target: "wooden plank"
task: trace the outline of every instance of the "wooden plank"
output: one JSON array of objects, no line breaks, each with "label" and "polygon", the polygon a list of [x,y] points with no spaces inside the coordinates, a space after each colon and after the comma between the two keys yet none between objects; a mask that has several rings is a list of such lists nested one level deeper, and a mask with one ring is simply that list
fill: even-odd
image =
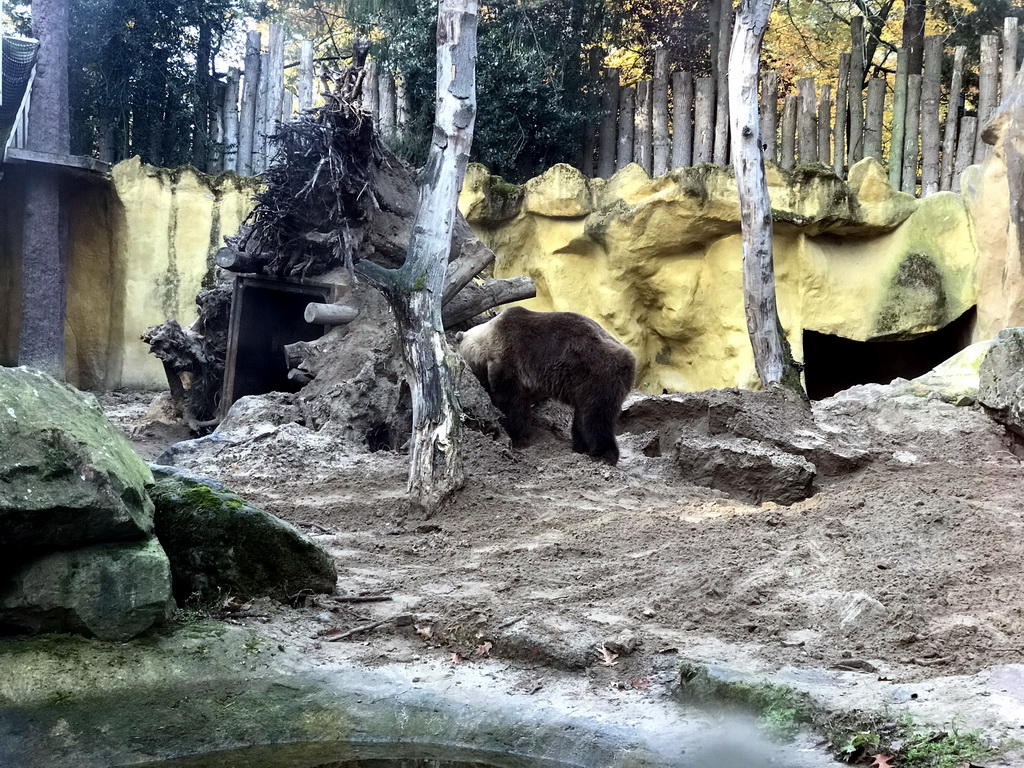
[{"label": "wooden plank", "polygon": [[633,162],[633,140],[635,121],[636,88],[632,86],[620,88],[620,96],[616,154],[616,171]]},{"label": "wooden plank", "polygon": [[850,65],[849,90],[849,146],[848,157],[851,165],[864,156],[863,134],[864,130],[864,104],[863,93],[865,70],[864,47],[864,16],[855,16],[851,21],[851,31],[852,45]]},{"label": "wooden plank", "polygon": [[797,106],[798,110],[797,123],[798,158],[800,164],[814,163],[818,161],[817,144],[817,97],[815,80],[811,78],[801,78],[796,83],[798,91],[797,98]]},{"label": "wooden plank", "polygon": [[832,109],[831,84],[822,84],[817,113],[817,127],[818,161],[830,166],[832,162],[831,153],[831,131]]},{"label": "wooden plank", "polygon": [[6,162],[21,163],[55,166],[73,171],[86,172],[103,176],[109,176],[111,164],[96,159],[91,157],[57,153],[44,152],[13,146],[7,149]]},{"label": "wooden plank", "polygon": [[715,81],[710,77],[697,78],[695,94],[694,139],[694,163],[707,163],[712,162],[714,155],[714,98]]},{"label": "wooden plank", "polygon": [[976,117],[971,116],[962,118],[960,124],[960,134],[954,171],[951,187],[952,192],[960,192],[960,180],[962,174],[973,162],[978,121]]},{"label": "wooden plank", "polygon": [[311,109],[313,104],[314,60],[314,46],[312,40],[303,40],[301,44],[300,53],[298,87],[298,108],[300,112]]},{"label": "wooden plank", "polygon": [[986,157],[990,149],[989,145],[985,144],[982,137],[986,126],[994,114],[997,102],[998,80],[998,49],[999,37],[995,35],[983,35],[981,42],[980,77],[977,116],[978,114],[978,125],[974,156],[975,162],[979,162]]},{"label": "wooden plank", "polygon": [[1012,88],[1017,72],[1018,32],[1018,25],[1019,21],[1017,17],[1005,17],[1004,22],[1004,28],[1002,38],[1001,81],[1000,99],[1005,99]]},{"label": "wooden plank", "polygon": [[616,127],[620,84],[619,80],[620,70],[614,67],[606,68],[601,103],[601,118],[599,126],[598,167],[598,176],[608,178],[614,173],[615,163]]},{"label": "wooden plank", "polygon": [[907,88],[910,64],[909,60],[910,54],[906,48],[900,48],[897,52],[897,63],[892,120],[888,173],[890,185],[895,189],[900,189],[902,181],[903,149],[905,137],[906,121]]},{"label": "wooden plank", "polygon": [[940,129],[939,102],[941,86],[943,47],[943,38],[938,36],[929,36],[925,38],[921,103],[921,135],[922,153],[921,176],[921,197],[927,197],[939,191],[940,177],[939,157],[941,136]]},{"label": "wooden plank", "polygon": [[239,121],[238,155],[236,165],[238,172],[243,175],[251,175],[253,166],[252,160],[255,140],[257,107],[261,59],[260,53],[261,41],[260,32],[250,30],[247,35]]},{"label": "wooden plank", "polygon": [[669,170],[671,148],[669,134],[668,99],[668,52],[662,49],[655,52],[654,74],[652,84],[651,98],[652,102],[652,167],[654,176],[660,176]]},{"label": "wooden plank", "polygon": [[864,157],[875,157],[880,163],[882,160],[882,133],[887,82],[881,78],[871,78],[868,82],[867,105],[864,138]]},{"label": "wooden plank", "polygon": [[634,161],[643,167],[648,174],[652,174],[653,167],[652,162],[652,84],[651,80],[642,80],[638,85],[635,118],[634,145]]},{"label": "wooden plank", "polygon": [[762,74],[760,80],[760,93],[759,114],[761,138],[765,159],[777,162],[778,154],[778,74],[774,70]]},{"label": "wooden plank", "polygon": [[794,170],[796,163],[796,134],[797,128],[798,98],[796,94],[788,94],[785,98],[784,103],[782,125],[781,152],[780,165],[787,170]]},{"label": "wooden plank", "polygon": [[920,104],[922,81],[922,75],[909,75],[908,82],[906,108],[905,133],[903,149],[903,166],[901,186],[901,190],[916,195],[917,187],[917,174],[919,153]]},{"label": "wooden plank", "polygon": [[835,173],[840,178],[845,178],[847,151],[847,132],[849,109],[849,84],[851,53],[842,53],[839,58],[839,71],[836,98],[836,110],[833,145],[833,165]]},{"label": "wooden plank", "polygon": [[966,46],[957,46],[955,50],[953,68],[950,84],[942,156],[942,165],[940,175],[940,190],[947,191],[952,190],[952,186],[959,120],[959,108],[961,99],[963,66],[966,50]]},{"label": "wooden plank", "polygon": [[672,91],[673,105],[672,128],[672,168],[691,166],[693,159],[693,132],[694,81],[691,72],[675,72],[672,76]]}]

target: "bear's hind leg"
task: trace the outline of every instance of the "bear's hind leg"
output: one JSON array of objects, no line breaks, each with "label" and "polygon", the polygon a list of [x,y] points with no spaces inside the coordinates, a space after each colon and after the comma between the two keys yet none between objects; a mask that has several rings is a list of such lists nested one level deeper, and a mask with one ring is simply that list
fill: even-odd
[{"label": "bear's hind leg", "polygon": [[527,443],[531,429],[531,408],[530,401],[526,400],[518,384],[514,379],[506,377],[496,377],[492,375],[490,381],[490,394],[495,405],[505,416],[505,428],[514,446],[522,447]]},{"label": "bear's hind leg", "polygon": [[[592,405],[582,410],[582,415],[580,419],[580,432],[585,452],[592,457],[599,459],[613,466],[617,464],[620,455],[615,436],[615,427],[618,416],[619,408],[602,405]],[[576,441],[574,428],[574,451]]]}]

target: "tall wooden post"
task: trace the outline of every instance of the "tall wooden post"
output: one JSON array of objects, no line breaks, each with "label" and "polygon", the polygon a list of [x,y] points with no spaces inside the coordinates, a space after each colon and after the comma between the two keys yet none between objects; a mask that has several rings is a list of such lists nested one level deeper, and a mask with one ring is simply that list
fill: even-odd
[{"label": "tall wooden post", "polygon": [[692,74],[688,72],[674,72],[672,78],[673,115],[672,120],[672,168],[689,167],[693,161],[693,120],[694,86]]},{"label": "tall wooden post", "polygon": [[259,87],[261,58],[260,54],[261,37],[259,32],[251,31],[247,34],[239,123],[239,142],[237,162],[238,174],[249,175],[253,172],[253,155],[256,132],[256,118]]},{"label": "tall wooden post", "polygon": [[882,131],[884,115],[884,105],[887,86],[886,81],[881,78],[870,78],[868,82],[864,138],[864,157],[873,157],[882,162]]},{"label": "tall wooden post", "polygon": [[715,116],[714,161],[716,165],[723,166],[729,163],[729,108],[730,102],[728,81],[731,43],[733,34],[733,25],[734,13],[732,0],[721,0],[719,4],[720,20],[718,31],[719,37],[716,64],[716,95]]},{"label": "tall wooden post", "polygon": [[946,191],[952,190],[952,179],[954,170],[958,128],[959,124],[959,105],[961,97],[963,67],[966,50],[965,46],[958,46],[955,48],[953,69],[950,86],[943,146],[940,186],[941,190]]},{"label": "tall wooden post", "polygon": [[906,111],[909,73],[909,52],[904,48],[897,50],[897,62],[891,132],[888,174],[890,185],[895,189],[901,189],[903,165],[903,147],[905,138],[906,122]]},{"label": "tall wooden post", "polygon": [[[65,360],[64,330],[66,310],[67,212],[61,201],[61,180],[55,166],[44,166],[26,175],[25,192],[25,213],[22,232],[22,257],[20,329],[18,355],[19,364],[40,369],[63,379]],[[27,145],[33,151],[65,155],[70,152],[70,137],[68,99],[68,22],[66,0],[36,0],[33,4],[33,34],[39,40]]]},{"label": "tall wooden post", "polygon": [[998,49],[999,37],[995,35],[983,35],[981,43],[979,88],[978,107],[977,111],[978,127],[975,148],[975,162],[979,162],[987,156],[990,148],[982,139],[984,129],[993,115],[997,104],[998,90]]},{"label": "tall wooden post", "polygon": [[798,114],[798,95],[788,93],[784,100],[781,134],[781,143],[780,166],[787,170],[794,170],[796,163],[796,141]]},{"label": "tall wooden post", "polygon": [[635,119],[636,93],[634,86],[620,88],[620,96],[615,167],[618,171],[634,161],[633,154]]},{"label": "tall wooden post", "polygon": [[1018,49],[1018,27],[1019,21],[1017,16],[1004,18],[1004,27],[1002,39],[1001,75],[1000,99],[1006,99],[1013,85],[1017,72],[1016,62]]},{"label": "tall wooden post", "polygon": [[831,117],[832,105],[830,84],[822,84],[818,106],[817,122],[818,130],[817,140],[818,144],[818,161],[826,165],[831,165]]},{"label": "tall wooden post", "polygon": [[313,102],[314,58],[314,49],[313,42],[309,40],[301,41],[299,69],[298,102],[298,111],[303,112],[312,108]]},{"label": "tall wooden post", "polygon": [[766,159],[777,161],[778,157],[778,72],[772,71],[761,74],[760,109],[759,117],[760,121],[761,139]]},{"label": "tall wooden post", "polygon": [[770,200],[761,146],[758,109],[758,74],[761,44],[774,0],[742,0],[736,17],[735,32],[729,63],[730,74],[729,92],[733,162],[739,195],[742,236],[744,305],[756,370],[765,389],[784,384],[801,391],[799,376],[791,365],[777,309],[773,260],[773,229]]},{"label": "tall wooden post", "polygon": [[714,118],[715,98],[714,93],[715,83],[713,78],[709,77],[697,78],[695,96],[694,133],[694,163],[711,163],[714,156],[714,139],[715,125]]},{"label": "tall wooden post", "polygon": [[655,55],[654,75],[652,83],[652,160],[653,176],[660,176],[669,170],[670,152],[668,108],[668,52],[664,50],[656,50]]},{"label": "tall wooden post", "polygon": [[916,194],[917,188],[917,173],[919,154],[920,103],[922,75],[915,74],[908,76],[905,129],[903,155],[903,166],[901,190],[910,194]]},{"label": "tall wooden post", "polygon": [[241,70],[236,67],[231,67],[227,76],[222,113],[222,122],[224,127],[223,142],[223,167],[225,171],[238,171],[239,113],[239,93],[241,77]]},{"label": "tall wooden post", "polygon": [[833,162],[836,175],[841,178],[845,178],[847,154],[847,132],[849,111],[850,71],[851,54],[845,53],[839,56],[839,71],[836,98],[836,113],[834,129],[834,143]]},{"label": "tall wooden post", "polygon": [[818,159],[817,147],[817,100],[816,87],[814,78],[802,78],[797,81],[798,95],[798,117],[797,122],[798,156],[800,164],[816,163]]},{"label": "tall wooden post", "polygon": [[635,119],[634,146],[634,161],[642,166],[649,175],[653,173],[652,150],[652,80],[644,80],[638,83]]},{"label": "tall wooden post", "polygon": [[938,36],[929,36],[925,38],[921,104],[921,132],[922,154],[921,179],[921,198],[939,192],[940,174],[939,158],[940,138],[939,102],[941,88],[942,50],[942,38]]},{"label": "tall wooden post", "polygon": [[864,50],[864,16],[856,16],[851,21],[852,46],[850,64],[849,89],[849,161],[852,165],[864,156],[863,138],[864,120],[864,100],[863,93],[865,69]]},{"label": "tall wooden post", "polygon": [[606,68],[601,104],[601,118],[599,126],[598,177],[608,178],[615,172],[615,157],[616,129],[619,95],[619,68]]}]

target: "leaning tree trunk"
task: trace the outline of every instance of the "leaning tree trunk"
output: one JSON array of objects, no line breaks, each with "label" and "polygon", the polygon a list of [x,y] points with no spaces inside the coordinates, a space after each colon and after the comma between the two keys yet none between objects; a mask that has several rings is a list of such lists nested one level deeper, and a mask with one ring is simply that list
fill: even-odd
[{"label": "leaning tree trunk", "polygon": [[759,65],[761,44],[774,0],[742,0],[736,15],[735,28],[729,62],[729,95],[732,136],[732,153],[739,194],[742,232],[743,280],[746,321],[751,340],[756,370],[763,386],[767,389],[781,383],[803,392],[789,354],[777,312],[773,259],[773,230],[771,209],[760,139],[758,100]]},{"label": "leaning tree trunk", "polygon": [[457,199],[468,162],[476,110],[475,79],[477,0],[439,0],[437,40],[437,104],[433,137],[421,187],[421,197],[405,262],[398,270],[385,270],[367,260],[360,261],[356,269],[383,290],[395,313],[409,378],[413,407],[413,429],[408,487],[413,505],[430,514],[465,483],[461,446],[461,411],[455,391],[453,372],[459,364],[457,354],[447,345],[443,332],[441,309],[450,245],[457,212]]}]

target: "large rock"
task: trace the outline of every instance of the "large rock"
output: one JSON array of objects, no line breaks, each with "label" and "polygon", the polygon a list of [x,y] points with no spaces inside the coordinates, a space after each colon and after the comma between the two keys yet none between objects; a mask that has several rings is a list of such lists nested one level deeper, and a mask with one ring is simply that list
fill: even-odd
[{"label": "large rock", "polygon": [[994,418],[1018,434],[1024,435],[1024,328],[1010,328],[1000,331],[981,362],[979,374],[978,400]]},{"label": "large rock", "polygon": [[179,602],[190,600],[208,602],[220,596],[231,595],[246,599],[261,596],[284,598],[303,590],[321,593],[333,592],[337,576],[335,565],[330,554],[289,524],[247,503],[220,483],[171,467],[153,465],[156,483],[152,493],[156,506],[156,532],[170,559],[174,593]]},{"label": "large rock", "polygon": [[0,561],[23,560],[35,553],[102,542],[144,539],[153,531],[153,507],[145,488],[153,480],[149,469],[104,414],[95,399],[61,383],[46,374],[26,368],[0,368],[0,495]]},{"label": "large rock", "polygon": [[140,542],[100,544],[45,555],[19,568],[0,593],[0,625],[36,633],[70,632],[86,634],[107,640],[126,640],[165,620],[173,607],[168,559],[156,538],[150,537]]},{"label": "large rock", "polygon": [[694,484],[708,487],[725,492],[731,497],[746,503],[757,504],[767,501],[787,505],[810,497],[816,472],[814,466],[802,458],[782,451],[769,445],[741,438],[728,439],[695,437],[681,437],[676,446],[677,459],[684,479]]}]

